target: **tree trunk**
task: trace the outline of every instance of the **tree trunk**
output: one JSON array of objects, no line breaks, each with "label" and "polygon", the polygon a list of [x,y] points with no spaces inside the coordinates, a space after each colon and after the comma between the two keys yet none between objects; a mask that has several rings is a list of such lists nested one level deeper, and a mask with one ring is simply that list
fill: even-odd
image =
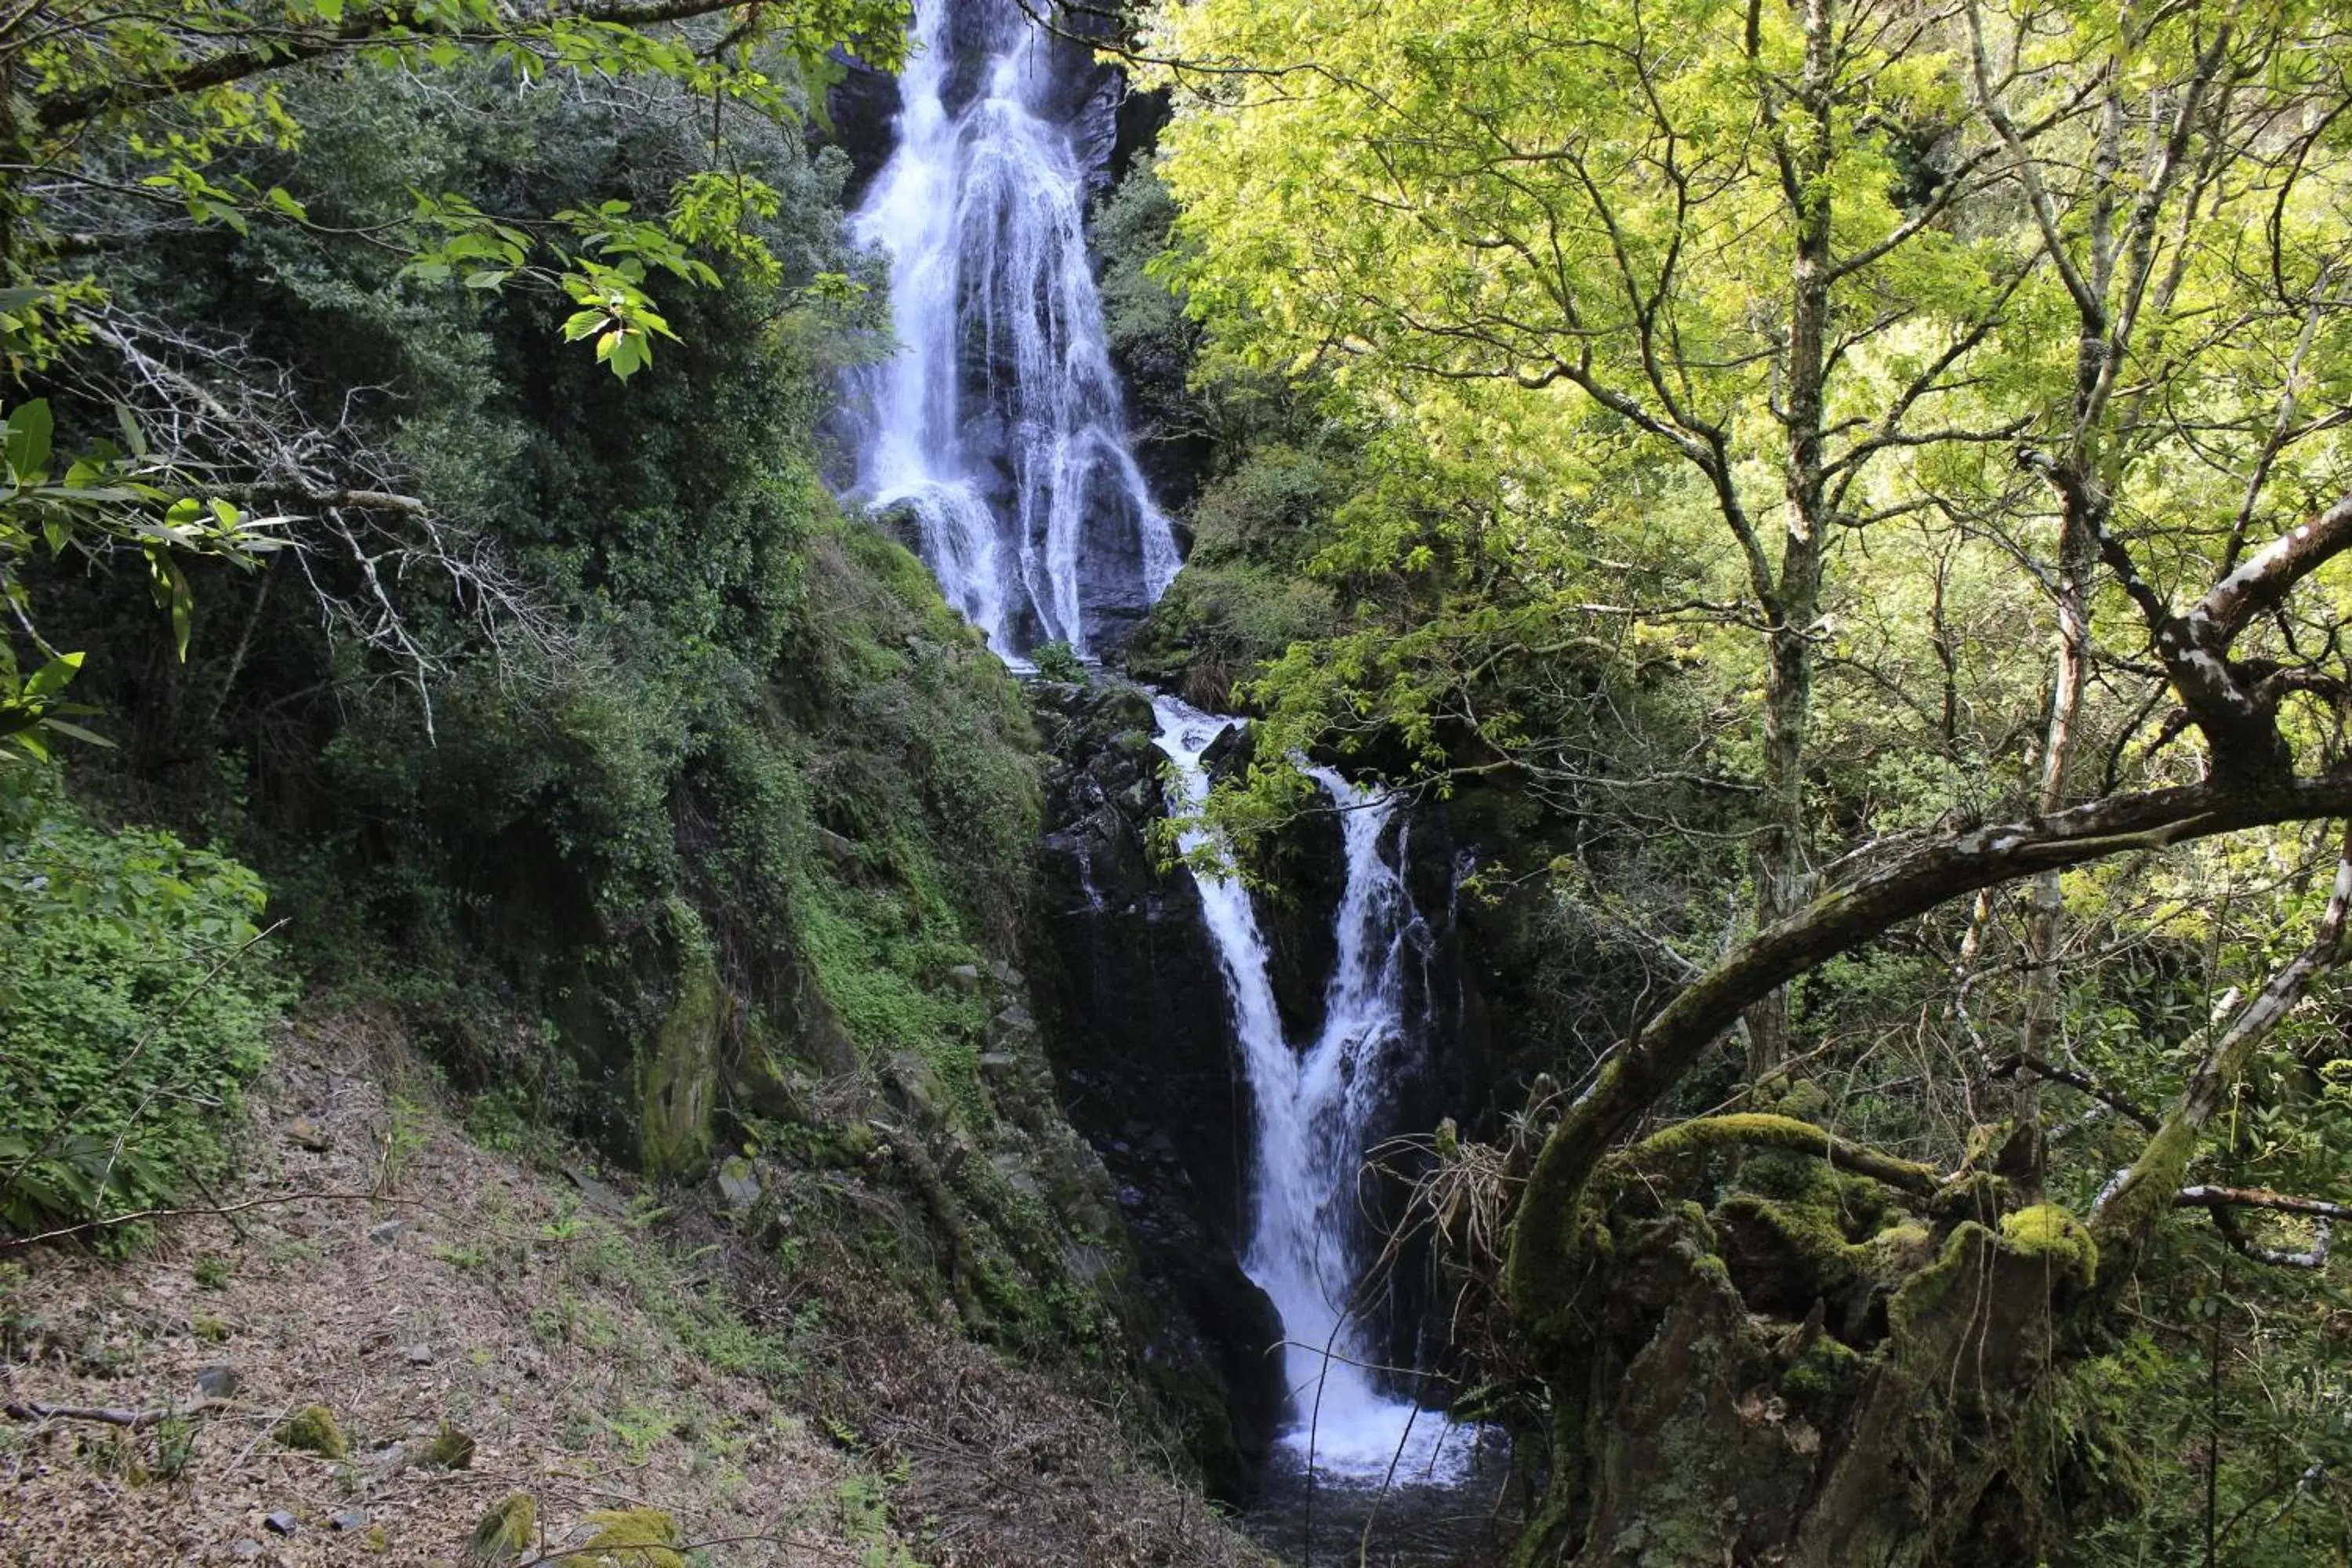
[{"label": "tree trunk", "polygon": [[2081,1225],[2061,1218],[2042,1228],[1973,1218],[1971,1205],[1992,1203],[1990,1180],[1968,1185],[1941,1216],[1861,1243],[1840,1222],[1842,1176],[1778,1151],[1747,1159],[1740,1186],[1705,1213],[1659,1205],[1633,1182],[1613,1194],[1606,1219],[1610,1257],[1576,1305],[1587,1331],[1556,1401],[1555,1484],[1549,1508],[1521,1543],[1518,1563],[1585,1568],[1668,1568],[1771,1563],[1793,1568],[1913,1567],[2034,1559],[2001,1552],[2033,1533],[2030,1505],[2004,1483],[2010,1469],[2042,1461],[2030,1447],[2049,1425],[2026,1420],[2063,1349],[2076,1342],[2096,1257]]},{"label": "tree trunk", "polygon": [[[1806,58],[1792,102],[1771,119],[1782,194],[1794,225],[1790,322],[1784,367],[1786,452],[1784,519],[1774,624],[1769,634],[1764,733],[1766,820],[1751,858],[1757,929],[1769,927],[1803,905],[1811,896],[1804,780],[1811,694],[1811,639],[1821,607],[1823,533],[1827,524],[1825,420],[1832,277],[1832,205],[1825,161],[1832,142],[1832,101],[1835,43],[1830,0],[1803,0]],[[1787,1058],[1789,1028],[1786,995],[1778,990],[1748,1011],[1749,1076],[1759,1079]]]},{"label": "tree trunk", "polygon": [[[2057,631],[2051,693],[2041,750],[2036,810],[2047,816],[2066,805],[2072,763],[2079,746],[2078,713],[2087,675],[2090,647],[2087,587],[2096,566],[2096,521],[2077,517],[2070,505],[2062,521],[2058,581]],[[2053,868],[2033,878],[2024,945],[2026,981],[2017,1048],[2026,1068],[2021,1072],[2017,1112],[2021,1123],[2039,1121],[2039,1078],[2031,1065],[2050,1058],[2052,1035],[2063,1026],[2063,975],[2059,956],[2064,917],[2062,873]]]}]

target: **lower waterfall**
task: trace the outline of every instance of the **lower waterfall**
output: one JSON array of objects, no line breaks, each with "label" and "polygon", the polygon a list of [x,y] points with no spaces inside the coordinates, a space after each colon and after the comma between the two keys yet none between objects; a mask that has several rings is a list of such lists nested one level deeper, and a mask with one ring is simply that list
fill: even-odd
[{"label": "lower waterfall", "polygon": [[[1404,967],[1424,932],[1398,868],[1382,857],[1381,843],[1396,812],[1393,798],[1359,789],[1328,769],[1309,772],[1342,815],[1347,876],[1336,919],[1336,955],[1321,1030],[1302,1050],[1286,1037],[1279,1019],[1265,942],[1247,889],[1238,879],[1194,868],[1204,919],[1220,963],[1255,1105],[1251,1233],[1244,1267],[1272,1300],[1283,1321],[1286,1378],[1296,1411],[1283,1444],[1314,1472],[1343,1480],[1452,1480],[1472,1459],[1475,1436],[1450,1426],[1444,1415],[1381,1392],[1371,1373],[1374,1352],[1350,1310],[1360,1265],[1350,1216],[1368,1132],[1416,1046],[1405,1019]],[[1234,721],[1163,695],[1154,698],[1158,747],[1175,763],[1184,787],[1171,801],[1172,811],[1197,807],[1209,789],[1201,754]],[[1197,829],[1183,836],[1188,851],[1204,841]]]}]

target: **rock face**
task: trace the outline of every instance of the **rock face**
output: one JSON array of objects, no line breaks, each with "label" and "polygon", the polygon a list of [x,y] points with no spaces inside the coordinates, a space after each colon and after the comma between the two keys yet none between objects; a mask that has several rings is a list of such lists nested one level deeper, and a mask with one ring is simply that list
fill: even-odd
[{"label": "rock face", "polygon": [[[1149,695],[1105,676],[1087,687],[1032,681],[1026,693],[1053,757],[1028,948],[1033,990],[1066,1113],[1110,1170],[1146,1283],[1168,1308],[1146,1361],[1187,1409],[1222,1408],[1222,1429],[1203,1436],[1197,1455],[1221,1493],[1243,1498],[1286,1413],[1266,1349],[1279,1340],[1279,1321],[1239,1261],[1249,1241],[1253,1109],[1232,1028],[1226,988],[1190,875],[1156,869],[1151,837],[1166,816]],[[1394,846],[1419,922],[1404,1000],[1421,1065],[1400,1078],[1370,1137],[1429,1133],[1445,1118],[1483,1129],[1524,1098],[1513,1058],[1496,1043],[1525,1026],[1512,991],[1500,1016],[1489,998],[1488,954],[1517,940],[1528,911],[1462,896],[1467,868],[1499,854],[1487,812],[1428,802],[1399,815]],[[1258,847],[1256,911],[1286,1037],[1311,1040],[1322,1026],[1345,868],[1337,817],[1312,811]],[[1451,1303],[1433,1298],[1426,1259],[1410,1247],[1396,1267],[1375,1336],[1386,1362],[1433,1371],[1439,1391],[1456,1372],[1444,1348]],[[1411,1159],[1392,1157],[1400,1180],[1364,1184],[1368,1258],[1404,1213]],[[1249,732],[1236,729],[1202,756],[1213,776],[1230,776],[1251,762]]]},{"label": "rock face", "polygon": [[1249,1105],[1238,1078],[1224,986],[1189,876],[1155,870],[1146,836],[1164,817],[1149,697],[1132,686],[1101,680],[1091,688],[1036,682],[1029,689],[1055,755],[1029,943],[1032,986],[1066,1113],[1109,1168],[1149,1290],[1166,1309],[1140,1355],[1152,1380],[1185,1407],[1223,1415],[1195,1426],[1192,1448],[1213,1491],[1229,1501],[1247,1500],[1283,1415],[1276,1314],[1238,1261],[1246,1228]]}]

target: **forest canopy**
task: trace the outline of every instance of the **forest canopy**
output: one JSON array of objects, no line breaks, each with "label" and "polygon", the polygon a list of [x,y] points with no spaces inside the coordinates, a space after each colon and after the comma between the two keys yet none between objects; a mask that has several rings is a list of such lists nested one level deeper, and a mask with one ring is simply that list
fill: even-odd
[{"label": "forest canopy", "polygon": [[[1632,1175],[1665,1150],[1772,1146],[1877,1168],[1944,1240],[1936,1267],[1894,1277],[1895,1331],[1853,1326],[1875,1371],[1841,1394],[1830,1453],[1764,1524],[1690,1523],[1689,1559],[1776,1540],[1799,1562],[1910,1561],[2030,1540],[2115,1471],[2048,1404],[2173,1271],[2138,1266],[2194,1210],[2237,1257],[2324,1265],[2332,1205],[2214,1194],[2343,1193],[2340,1021],[2323,981],[2341,960],[2352,869],[2328,821],[2352,810],[2345,738],[2352,461],[2345,441],[2352,40],[2334,9],[2299,5],[1412,4],[1351,8],[1205,0],[1160,7],[1137,50],[1178,104],[1155,167],[1177,209],[1157,273],[1184,296],[1206,339],[1202,375],[1289,377],[1351,433],[1365,463],[1316,526],[1311,571],[1347,595],[1353,624],[1271,659],[1244,689],[1281,742],[1224,795],[1237,826],[1279,818],[1286,749],[1336,742],[1438,793],[1509,778],[1572,824],[1546,874],[1573,928],[1630,951],[1652,978],[1622,1036],[1563,1100],[1537,1098],[1501,1177],[1510,1256],[1490,1265],[1559,1467],[1528,1561],[1615,1562],[1614,1532],[1682,1507],[1643,1469],[1691,1437],[1624,1367],[1645,1339],[1609,1340],[1629,1310],[1628,1248],[1741,1252],[1730,1201],[1687,1225]],[[2046,1193],[2086,1244],[2063,1287],[2017,1241]],[[2024,1361],[1927,1403],[1922,1367],[2021,1336]],[[1948,1323],[1903,1301],[1945,1266],[1979,1276],[1986,1307]],[[1644,1324],[1714,1322],[1696,1285],[1654,1299]],[[2005,1194],[1954,1230],[1948,1207],[1982,1175]]]}]

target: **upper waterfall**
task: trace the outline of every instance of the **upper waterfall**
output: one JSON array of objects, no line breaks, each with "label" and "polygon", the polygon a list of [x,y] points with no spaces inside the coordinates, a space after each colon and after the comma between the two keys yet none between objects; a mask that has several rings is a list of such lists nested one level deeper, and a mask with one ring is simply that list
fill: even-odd
[{"label": "upper waterfall", "polygon": [[858,374],[849,397],[858,437],[856,495],[872,506],[910,505],[919,523],[921,552],[950,601],[1010,659],[1058,638],[1087,655],[1114,644],[1166,588],[1180,564],[1176,542],[1129,450],[1120,387],[1112,368],[1085,231],[1085,199],[1107,146],[1110,99],[1083,91],[1084,52],[1057,43],[1010,0],[919,0],[894,147],[852,223],[856,237],[887,251],[898,349],[887,361]]}]

